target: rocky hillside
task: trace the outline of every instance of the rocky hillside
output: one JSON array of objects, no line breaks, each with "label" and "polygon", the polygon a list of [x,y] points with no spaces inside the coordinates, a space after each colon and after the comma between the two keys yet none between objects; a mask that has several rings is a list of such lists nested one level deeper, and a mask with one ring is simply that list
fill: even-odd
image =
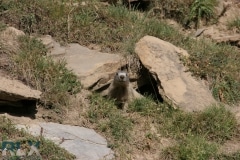
[{"label": "rocky hillside", "polygon": [[[172,8],[155,1],[150,3],[144,3],[147,7],[143,9],[134,7],[135,4],[122,4],[120,0],[113,3],[94,1],[66,1],[54,3],[47,1],[32,1],[26,0],[19,2],[2,0],[0,4],[0,111],[2,115],[3,122],[0,126],[1,140],[0,144],[2,156],[12,156],[17,154],[17,148],[4,148],[5,141],[24,142],[33,139],[6,126],[14,125],[18,129],[22,128],[39,140],[41,145],[35,150],[35,154],[43,159],[55,159],[66,155],[66,159],[240,159],[240,139],[239,135],[240,111],[239,107],[240,93],[239,59],[240,33],[240,2],[235,0],[207,2],[203,0],[187,2],[188,8],[184,8],[181,1],[167,2]],[[116,71],[122,69],[127,69],[130,77],[130,84],[133,95],[125,108],[118,109],[113,100],[106,97],[108,90]],[[44,139],[48,139],[66,150],[58,152],[56,148],[52,153],[47,152],[51,146],[43,146],[48,142]],[[211,16],[201,15],[197,20],[193,13],[197,6],[204,13],[211,13]],[[175,12],[181,17],[184,10],[186,21],[178,21]],[[203,11],[204,7],[208,7],[214,12]],[[5,149],[12,150],[14,153],[5,153]],[[173,6],[182,6],[181,11]],[[26,151],[27,146],[19,149]]]}]

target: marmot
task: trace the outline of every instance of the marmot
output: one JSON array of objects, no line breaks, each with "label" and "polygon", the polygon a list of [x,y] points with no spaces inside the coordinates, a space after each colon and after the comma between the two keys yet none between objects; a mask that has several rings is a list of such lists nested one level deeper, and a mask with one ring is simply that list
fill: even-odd
[{"label": "marmot", "polygon": [[129,84],[129,77],[126,71],[118,71],[115,75],[113,81],[110,85],[108,92],[108,97],[114,99],[117,106],[122,109],[127,103],[129,99],[129,91],[130,93]]}]

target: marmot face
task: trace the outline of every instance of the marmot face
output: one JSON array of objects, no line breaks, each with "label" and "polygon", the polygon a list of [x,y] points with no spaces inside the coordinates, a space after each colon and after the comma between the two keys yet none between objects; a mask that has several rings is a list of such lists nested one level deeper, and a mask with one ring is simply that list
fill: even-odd
[{"label": "marmot face", "polygon": [[118,71],[115,76],[114,79],[114,83],[119,84],[117,85],[123,84],[121,85],[127,86],[129,83],[129,79],[128,74],[124,71]]}]

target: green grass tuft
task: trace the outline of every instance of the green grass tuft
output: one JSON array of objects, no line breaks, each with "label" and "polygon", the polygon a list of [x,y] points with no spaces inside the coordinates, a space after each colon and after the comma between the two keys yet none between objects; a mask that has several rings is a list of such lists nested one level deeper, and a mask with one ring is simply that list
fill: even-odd
[{"label": "green grass tuft", "polygon": [[103,132],[109,133],[109,135],[113,138],[116,143],[128,141],[130,136],[133,124],[132,123],[131,119],[123,115],[119,109],[115,106],[113,101],[105,99],[99,95],[97,94],[93,94],[90,98],[91,103],[90,107],[88,111],[88,117],[90,120],[90,122],[97,124],[98,128],[99,129]]},{"label": "green grass tuft", "polygon": [[144,98],[146,97],[139,99],[135,99],[134,101],[129,104],[128,109],[131,112],[137,112],[141,114],[141,115],[148,116],[152,116],[156,114],[158,112],[160,112],[161,108],[161,107],[154,103],[154,101],[150,98],[148,97]]},{"label": "green grass tuft", "polygon": [[24,36],[19,39],[20,45],[20,52],[13,57],[14,63],[14,68],[12,69],[17,77],[26,83],[30,86],[43,92],[41,99],[41,101],[47,109],[49,107],[52,108],[59,108],[64,107],[68,105],[69,99],[70,94],[76,94],[80,89],[80,83],[75,75],[70,71],[66,67],[66,63],[63,61],[54,62],[50,57],[46,56],[46,49],[44,45],[39,41],[35,39]]},{"label": "green grass tuft", "polygon": [[195,27],[198,28],[199,26],[200,20],[204,18],[207,22],[208,21],[212,18],[214,17],[214,8],[217,4],[217,1],[215,0],[195,0],[192,4],[190,8],[190,12],[189,19],[190,21],[194,21],[195,23]]},{"label": "green grass tuft", "polygon": [[191,135],[202,136],[206,138],[208,140],[214,141],[220,143],[222,143],[234,137],[237,132],[237,123],[236,119],[232,113],[221,106],[220,107],[216,106],[213,106],[201,112],[197,113],[185,113],[181,111],[176,111],[169,114],[164,115],[163,121],[163,125],[160,128],[160,132],[161,130],[167,135],[169,135],[174,138],[183,138],[187,135]]},{"label": "green grass tuft", "polygon": [[177,160],[181,159],[179,160],[204,160],[211,159],[212,156],[216,154],[217,150],[217,145],[213,143],[210,143],[205,139],[201,137],[195,136],[188,136],[186,139],[182,140],[182,142],[178,145],[168,148],[164,151],[163,156],[166,159]]},{"label": "green grass tuft", "polygon": [[192,42],[188,42],[185,48],[189,48],[188,49],[190,53],[190,57],[185,63],[189,68],[189,69],[194,75],[204,79],[208,80],[210,84],[210,88],[212,91],[214,98],[222,102],[230,104],[237,103],[240,99],[240,80],[238,75],[238,71],[240,68],[239,61],[240,61],[239,57],[239,53],[236,48],[230,46],[225,44],[218,44],[205,40],[194,41],[190,39],[188,39]]},{"label": "green grass tuft", "polygon": [[119,140],[120,142],[129,141],[131,136],[130,134],[132,129],[133,124],[132,123],[131,119],[130,119],[126,117],[121,114],[114,114],[116,115],[112,115],[109,119],[109,123],[108,124],[111,131],[112,136],[116,139],[114,140]]},{"label": "green grass tuft", "polygon": [[235,116],[229,111],[222,106],[214,106],[209,108],[208,108],[204,111],[201,113],[197,115],[195,126],[196,131],[195,129],[196,134],[205,135],[207,139],[219,142],[224,142],[227,140],[231,139],[237,132],[237,122]]}]

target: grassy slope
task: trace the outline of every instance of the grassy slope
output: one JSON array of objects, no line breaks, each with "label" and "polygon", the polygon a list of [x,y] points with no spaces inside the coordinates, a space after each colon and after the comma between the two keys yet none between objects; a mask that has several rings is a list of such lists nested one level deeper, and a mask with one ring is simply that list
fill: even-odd
[{"label": "grassy slope", "polygon": [[82,45],[97,44],[105,51],[118,52],[124,53],[127,55],[134,54],[134,45],[139,39],[145,35],[151,35],[170,42],[177,46],[184,48],[190,53],[190,58],[185,62],[189,67],[191,72],[197,76],[206,79],[210,82],[210,87],[215,98],[226,103],[237,103],[240,99],[240,80],[238,72],[240,69],[239,61],[240,61],[239,51],[229,45],[223,44],[217,44],[213,42],[204,40],[195,40],[180,33],[175,29],[167,25],[162,21],[151,16],[147,13],[131,12],[126,8],[122,6],[107,6],[95,0],[90,1],[84,5],[75,6],[71,5],[70,1],[64,3],[44,0],[38,1],[23,0],[18,2],[8,1],[4,1],[1,8],[3,13],[3,22],[11,24],[18,27],[27,33],[50,34],[58,40],[62,42],[77,42]]},{"label": "grassy slope", "polygon": [[[18,1],[4,0],[0,2],[0,7],[2,22],[15,26],[29,34],[49,34],[53,36],[58,40],[62,42],[77,42],[83,45],[96,44],[100,45],[103,50],[106,49],[112,52],[119,52],[127,54],[134,54],[134,45],[139,39],[145,35],[151,35],[170,42],[187,50],[190,54],[190,58],[183,60],[193,74],[209,81],[211,89],[215,98],[223,102],[230,103],[236,103],[240,100],[239,87],[240,80],[238,72],[240,68],[239,61],[239,52],[235,48],[225,44],[218,44],[204,40],[197,41],[189,37],[183,35],[162,21],[154,17],[150,18],[148,13],[131,12],[123,6],[106,6],[96,1],[90,1],[84,6],[73,6],[69,3],[65,3],[54,1],[43,0],[39,1],[26,0]],[[129,107],[127,113],[116,109],[111,101],[106,100],[96,94],[90,97],[90,107],[83,116],[90,121],[93,127],[106,136],[109,142],[109,147],[113,148],[120,159],[132,158],[135,154],[146,155],[150,155],[154,154],[157,158],[166,159],[198,159],[208,159],[215,156],[216,159],[239,158],[239,153],[231,155],[218,154],[218,147],[227,140],[233,140],[240,137],[236,134],[238,133],[236,120],[233,115],[222,107],[218,108],[214,106],[204,112],[189,114],[173,109],[166,104],[155,104],[149,98],[133,102]],[[51,59],[46,59],[44,48],[38,41],[24,37],[22,41],[21,52],[14,60],[15,67],[13,71],[21,73],[19,76],[22,80],[22,75],[31,75],[23,78],[28,80],[28,83],[43,91],[46,96],[43,100],[46,106],[52,106],[59,111],[68,105],[65,100],[61,102],[61,99],[70,93],[74,93],[78,87],[73,87],[79,85],[74,76],[65,69],[63,61],[57,64],[53,63]],[[175,146],[169,147],[160,154],[161,146],[161,137],[167,137],[177,141]],[[28,64],[24,57],[29,57],[30,54],[39,63]],[[46,90],[52,84],[57,84],[49,94]],[[35,69],[27,74],[25,74],[29,65]],[[66,81],[58,81],[59,77],[68,80]],[[46,72],[49,78],[43,79]],[[62,94],[54,94],[60,90]],[[45,81],[49,79],[53,81]]]}]

